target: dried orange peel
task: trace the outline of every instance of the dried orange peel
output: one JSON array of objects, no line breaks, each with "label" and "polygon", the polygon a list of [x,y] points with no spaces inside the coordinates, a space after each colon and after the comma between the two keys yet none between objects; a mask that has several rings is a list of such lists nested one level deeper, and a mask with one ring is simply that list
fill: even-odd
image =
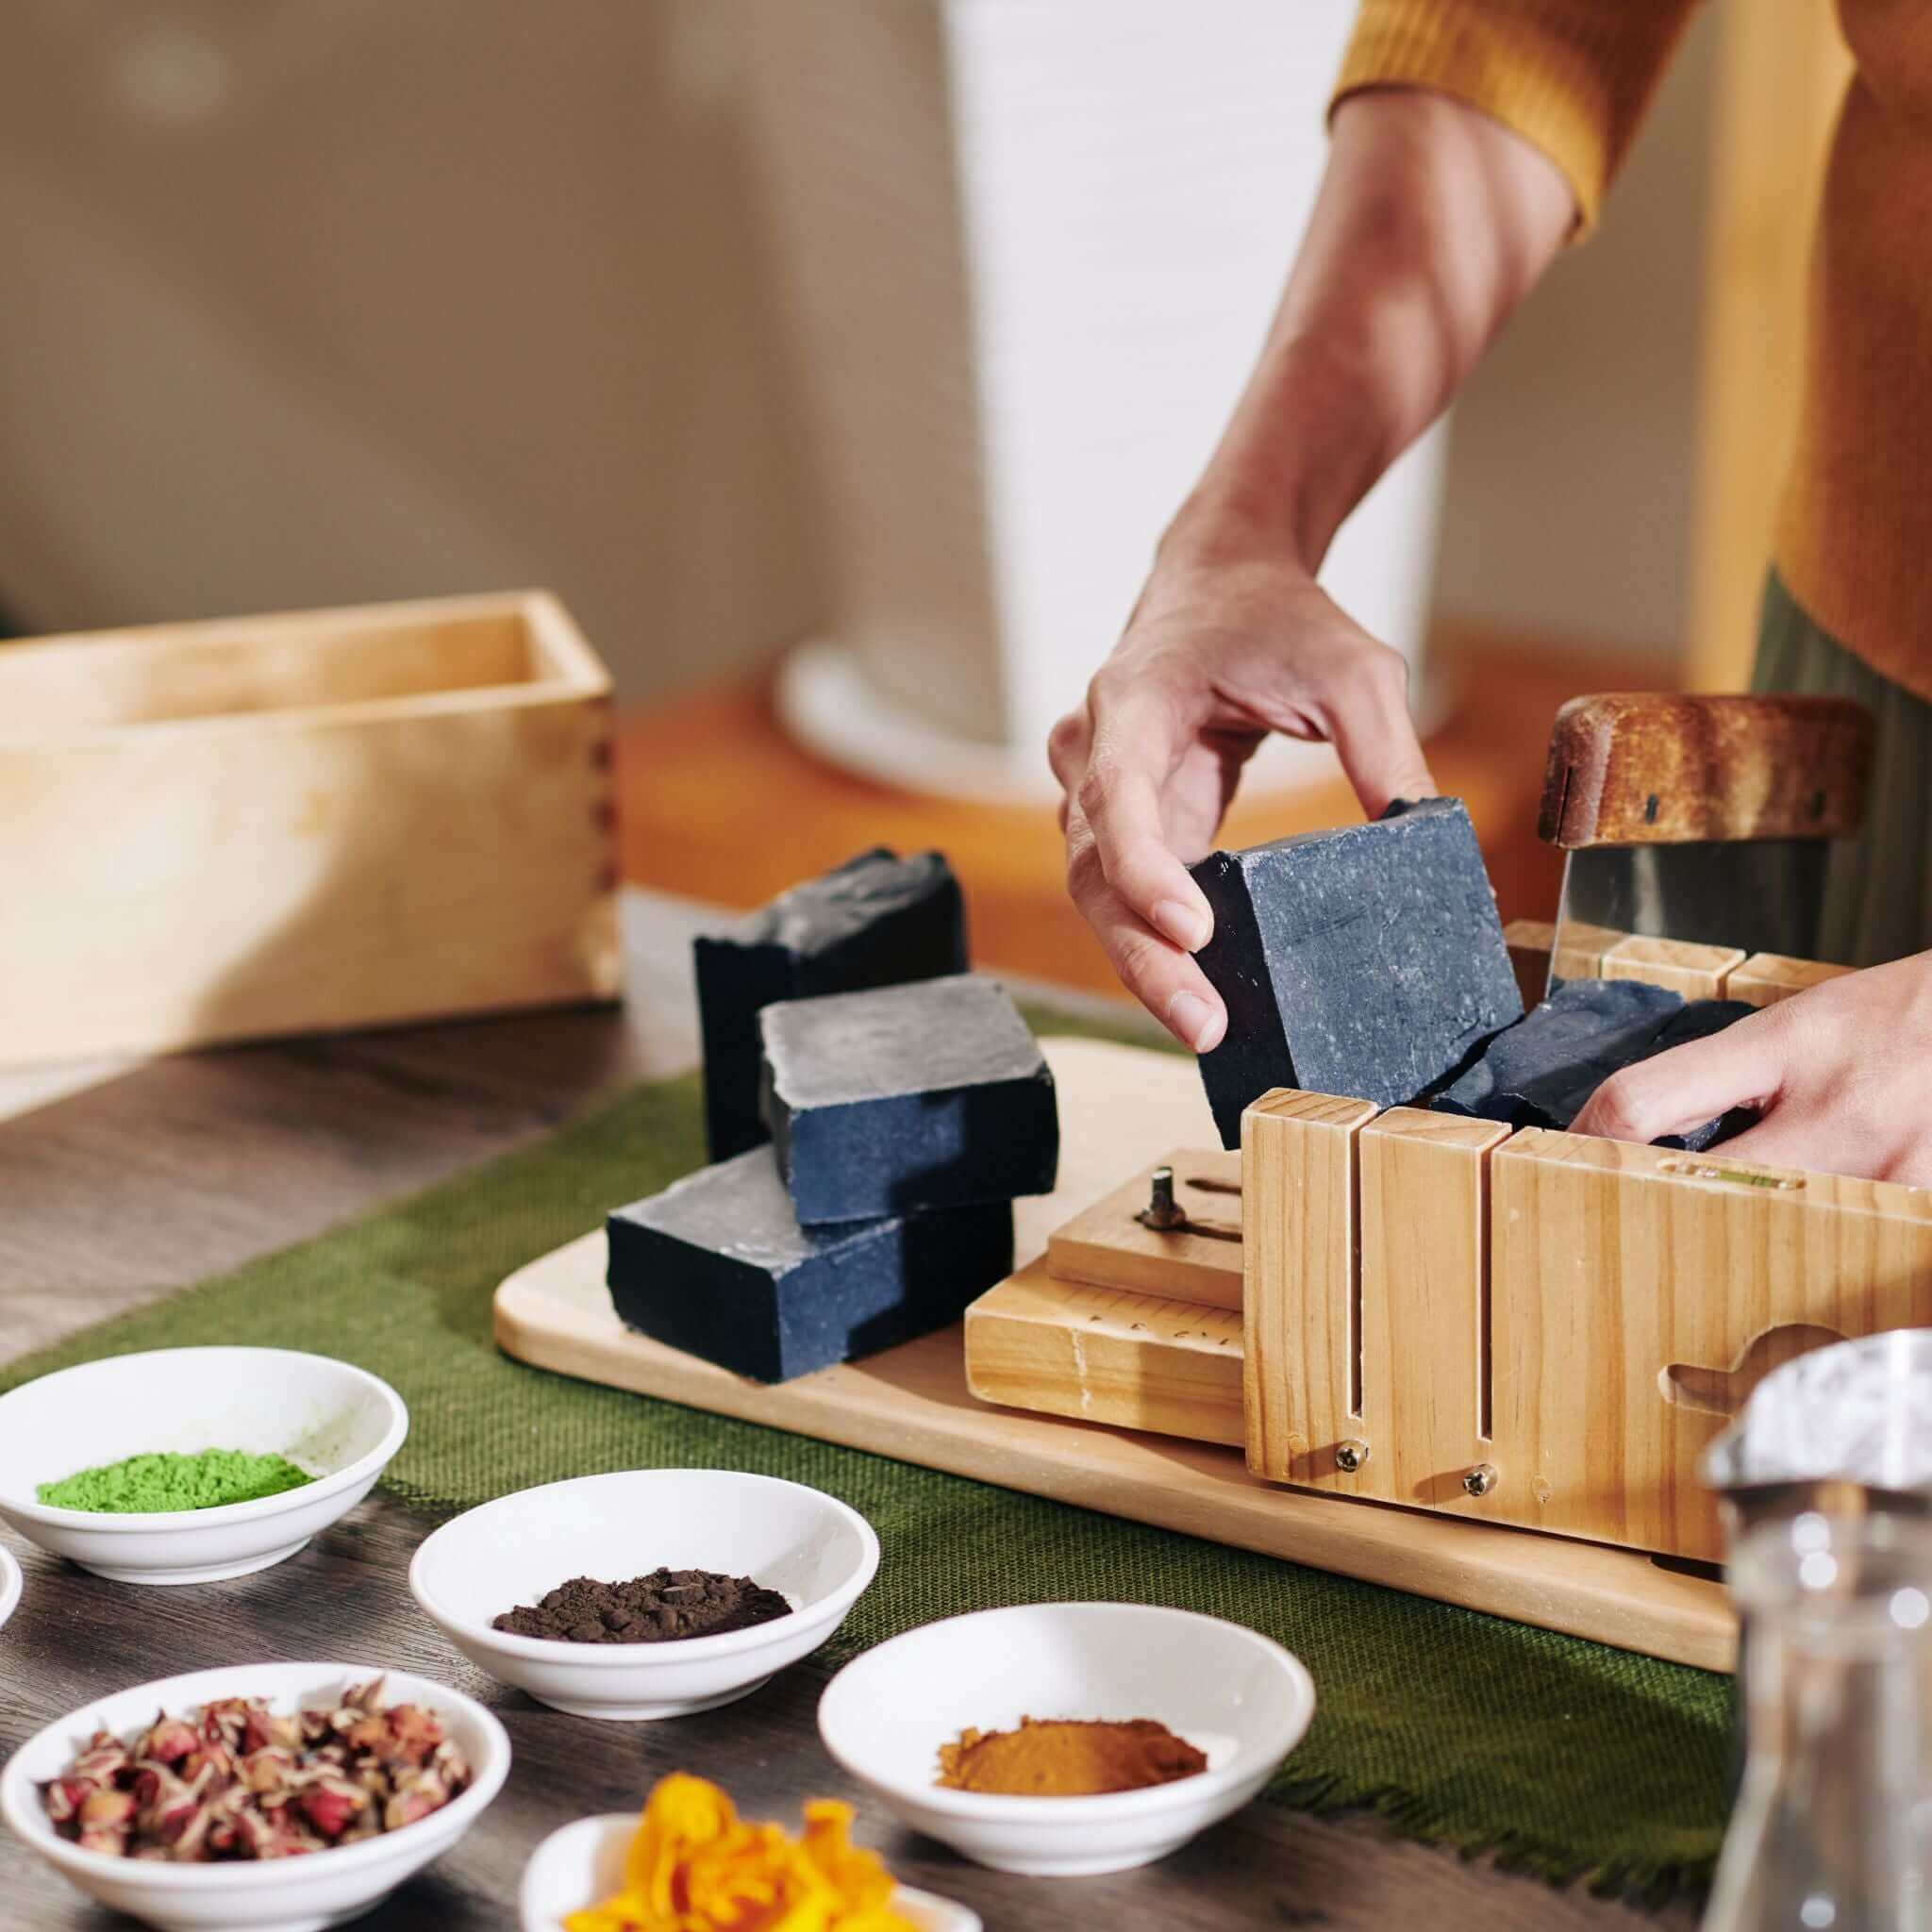
[{"label": "dried orange peel", "polygon": [[674,1773],[652,1790],[625,1857],[623,1890],[595,1906],[566,1916],[565,1932],[916,1932],[910,1922],[890,1908],[895,1882],[876,1854],[850,1844],[852,1808],[837,1800],[808,1801],[803,1838],[794,1843],[778,1825],[745,1824],[725,1793],[701,1777]]}]

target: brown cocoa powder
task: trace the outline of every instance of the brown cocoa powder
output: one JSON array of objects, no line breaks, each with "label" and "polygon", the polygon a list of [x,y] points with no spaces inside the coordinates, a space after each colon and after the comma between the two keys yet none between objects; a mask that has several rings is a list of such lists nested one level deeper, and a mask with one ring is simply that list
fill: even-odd
[{"label": "brown cocoa powder", "polygon": [[672,1570],[661,1567],[625,1582],[607,1582],[579,1575],[545,1593],[537,1604],[518,1607],[494,1618],[491,1627],[507,1634],[565,1641],[595,1643],[643,1643],[677,1641],[749,1628],[791,1613],[787,1598],[751,1579],[697,1570]]}]

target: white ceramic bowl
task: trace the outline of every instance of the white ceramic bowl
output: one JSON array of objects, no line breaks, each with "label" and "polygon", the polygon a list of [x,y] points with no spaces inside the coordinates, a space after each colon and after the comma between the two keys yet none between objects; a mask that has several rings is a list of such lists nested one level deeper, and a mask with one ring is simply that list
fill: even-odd
[{"label": "white ceramic bowl", "polygon": [[[439,1528],[422,1543],[409,1568],[409,1585],[422,1607],[478,1668],[546,1704],[579,1716],[620,1720],[656,1720],[704,1711],[746,1695],[829,1638],[875,1574],[878,1541],[864,1518],[835,1499],[806,1486],[755,1474],[708,1470],[642,1470],[582,1477],[519,1491],[471,1510]],[[746,1575],[789,1598],[794,1613],[751,1629],[656,1644],[588,1644],[508,1635],[491,1628],[494,1616],[536,1600],[575,1575],[620,1582],[662,1566]]]},{"label": "white ceramic bowl", "polygon": [[[490,1805],[508,1773],[511,1745],[500,1723],[480,1705],[441,1683],[376,1666],[336,1662],[281,1662],[208,1670],[149,1683],[97,1701],[51,1724],[22,1744],[0,1773],[0,1818],[88,1897],[167,1932],[216,1932],[216,1928],[251,1928],[251,1932],[313,1932],[360,1914],[458,1840]],[[152,1723],[158,1710],[178,1713],[219,1697],[265,1696],[278,1712],[331,1701],[351,1686],[383,1675],[386,1702],[417,1702],[434,1708],[470,1760],[474,1782],[448,1806],[413,1824],[349,1846],[274,1861],[176,1864],[121,1858],[79,1848],[58,1837],[45,1817],[37,1785],[59,1773],[98,1727],[124,1737]]]},{"label": "white ceramic bowl", "polygon": [[18,1561],[5,1546],[0,1544],[0,1627],[4,1627],[19,1605],[24,1588],[24,1574]]},{"label": "white ceramic bowl", "polygon": [[[390,1385],[349,1364],[312,1354],[265,1348],[201,1347],[121,1355],[42,1376],[0,1397],[0,1516],[40,1546],[117,1582],[193,1584],[244,1575],[288,1558],[362,1499],[405,1440],[408,1415]],[[279,1454],[315,1474],[317,1481],[275,1496],[192,1511],[114,1514],[49,1507],[37,1501],[37,1486],[144,1452],[193,1453],[212,1448]]]},{"label": "white ceramic bowl", "polygon": [[[537,1847],[525,1868],[520,1893],[522,1932],[560,1932],[564,1914],[587,1907],[620,1889],[625,1851],[639,1823],[635,1814],[604,1814],[576,1822],[551,1834]],[[895,1890],[892,1907],[922,1932],[981,1932],[982,1920],[967,1907],[927,1892],[902,1886]]]},{"label": "white ceramic bowl", "polygon": [[[831,1756],[904,1823],[985,1865],[1032,1875],[1082,1875],[1125,1869],[1158,1859],[1253,1799],[1307,1729],[1316,1703],[1311,1679],[1299,1660],[1276,1643],[1235,1624],[1171,1608],[1114,1604],[1063,1604],[994,1609],[931,1623],[880,1645],[847,1665],[830,1683],[818,1707],[821,1735]],[[987,1731],[1012,1728],[1024,1717],[1159,1721],[1208,1755],[1207,1771],[1164,1786],[1092,1796],[1015,1797],[942,1790],[936,1785],[938,1749],[970,1727]]]}]

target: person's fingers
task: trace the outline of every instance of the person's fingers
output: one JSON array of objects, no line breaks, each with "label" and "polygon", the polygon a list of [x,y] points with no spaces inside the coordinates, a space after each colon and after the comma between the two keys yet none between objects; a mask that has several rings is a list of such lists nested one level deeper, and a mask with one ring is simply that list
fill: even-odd
[{"label": "person's fingers", "polygon": [[1789,1108],[1774,1111],[1759,1124],[1710,1149],[1711,1156],[1771,1166],[1802,1169],[1825,1168],[1830,1157],[1818,1148],[1816,1130],[1798,1121],[1780,1118],[1792,1110]]},{"label": "person's fingers", "polygon": [[1326,706],[1328,732],[1346,774],[1368,817],[1378,818],[1392,801],[1435,796],[1438,789],[1423,752],[1407,705],[1407,667],[1398,652],[1378,644],[1360,653]]},{"label": "person's fingers", "polygon": [[1156,931],[1129,907],[1108,881],[1092,833],[1075,807],[1069,829],[1068,888],[1124,984],[1178,1040],[1199,1054],[1219,1044],[1226,1026],[1226,1012],[1219,997],[1189,952]]},{"label": "person's fingers", "polygon": [[1739,1106],[1759,1106],[1777,1092],[1784,1074],[1786,1031],[1773,1008],[1739,1021],[1721,1032],[1625,1067],[1600,1085],[1571,1124],[1574,1132],[1642,1142],[1689,1130]]},{"label": "person's fingers", "polygon": [[1168,700],[1157,691],[1140,691],[1122,700],[1099,704],[1086,768],[1074,795],[1078,813],[1091,833],[1107,882],[1126,907],[1173,943],[1191,953],[1207,943],[1213,931],[1213,917],[1205,895],[1168,843],[1161,814],[1159,787],[1173,765],[1175,724]]},{"label": "person's fingers", "polygon": [[1050,730],[1046,746],[1049,765],[1064,794],[1072,796],[1085,772],[1091,737],[1091,726],[1085,708],[1078,708],[1062,715]]}]

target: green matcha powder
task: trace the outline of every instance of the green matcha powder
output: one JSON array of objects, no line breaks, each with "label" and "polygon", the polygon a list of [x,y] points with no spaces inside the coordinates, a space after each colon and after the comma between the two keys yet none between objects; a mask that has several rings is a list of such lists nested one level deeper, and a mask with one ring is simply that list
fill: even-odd
[{"label": "green matcha powder", "polygon": [[306,1485],[315,1478],[278,1454],[256,1455],[235,1450],[211,1449],[190,1455],[170,1452],[140,1454],[105,1466],[80,1471],[62,1479],[39,1485],[36,1493],[42,1505],[94,1512],[133,1513],[187,1511],[265,1498]]}]

